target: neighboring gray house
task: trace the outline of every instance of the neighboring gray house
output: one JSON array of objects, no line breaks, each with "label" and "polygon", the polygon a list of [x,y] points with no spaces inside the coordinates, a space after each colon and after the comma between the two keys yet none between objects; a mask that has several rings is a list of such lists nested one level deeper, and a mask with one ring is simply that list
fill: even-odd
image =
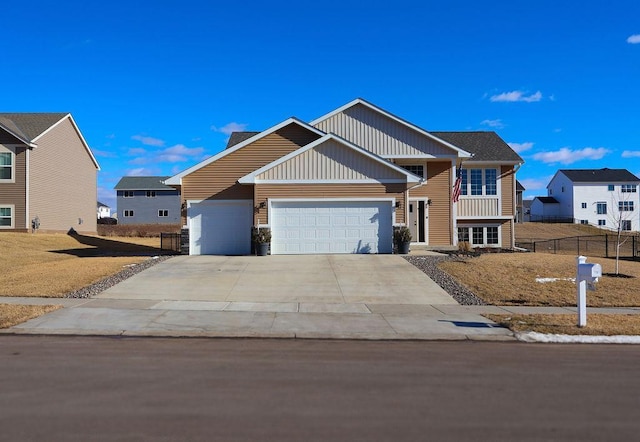
[{"label": "neighboring gray house", "polygon": [[169,178],[168,176],[148,176],[144,177],[134,176],[128,176],[121,179],[115,187],[117,194],[117,216],[119,224],[180,224],[180,192],[172,187],[164,185],[163,181]]}]

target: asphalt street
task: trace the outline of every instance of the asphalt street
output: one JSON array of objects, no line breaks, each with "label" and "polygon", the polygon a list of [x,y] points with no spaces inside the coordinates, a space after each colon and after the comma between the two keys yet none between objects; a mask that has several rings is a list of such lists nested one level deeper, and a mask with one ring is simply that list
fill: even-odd
[{"label": "asphalt street", "polygon": [[175,441],[224,441],[405,440],[636,440],[640,431],[640,377],[638,371],[640,352],[636,346],[612,345],[544,345],[507,342],[399,342],[292,340],[127,338],[39,336],[4,336],[0,336],[0,440],[96,441],[131,440]]}]

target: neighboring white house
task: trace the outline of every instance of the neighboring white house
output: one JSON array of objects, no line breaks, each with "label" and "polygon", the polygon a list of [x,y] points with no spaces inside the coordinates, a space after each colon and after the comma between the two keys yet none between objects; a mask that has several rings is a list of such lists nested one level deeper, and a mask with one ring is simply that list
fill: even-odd
[{"label": "neighboring white house", "polygon": [[97,204],[97,217],[98,219],[105,218],[109,218],[111,215],[111,211],[110,207],[98,201]]},{"label": "neighboring white house", "polygon": [[605,228],[617,230],[619,224],[623,230],[640,231],[640,201],[638,189],[640,179],[625,169],[604,169],[592,169],[558,170],[547,186],[548,197],[537,197],[531,205],[531,221],[540,221],[552,219],[571,219],[574,223],[590,224]]}]

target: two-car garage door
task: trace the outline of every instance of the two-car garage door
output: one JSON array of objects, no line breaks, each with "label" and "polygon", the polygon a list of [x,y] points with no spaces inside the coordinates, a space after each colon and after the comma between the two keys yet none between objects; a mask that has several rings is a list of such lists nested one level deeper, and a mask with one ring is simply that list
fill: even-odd
[{"label": "two-car garage door", "polygon": [[380,201],[274,201],[271,205],[270,219],[272,232],[271,254],[278,254],[388,253],[392,253],[392,201]]}]

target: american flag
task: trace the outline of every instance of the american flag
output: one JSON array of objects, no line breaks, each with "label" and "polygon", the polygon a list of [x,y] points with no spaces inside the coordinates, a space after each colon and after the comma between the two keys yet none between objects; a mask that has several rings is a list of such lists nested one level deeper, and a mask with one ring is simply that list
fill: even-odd
[{"label": "american flag", "polygon": [[454,203],[458,201],[461,193],[462,173],[462,169],[458,167],[456,174],[456,179],[453,187],[452,200]]}]

